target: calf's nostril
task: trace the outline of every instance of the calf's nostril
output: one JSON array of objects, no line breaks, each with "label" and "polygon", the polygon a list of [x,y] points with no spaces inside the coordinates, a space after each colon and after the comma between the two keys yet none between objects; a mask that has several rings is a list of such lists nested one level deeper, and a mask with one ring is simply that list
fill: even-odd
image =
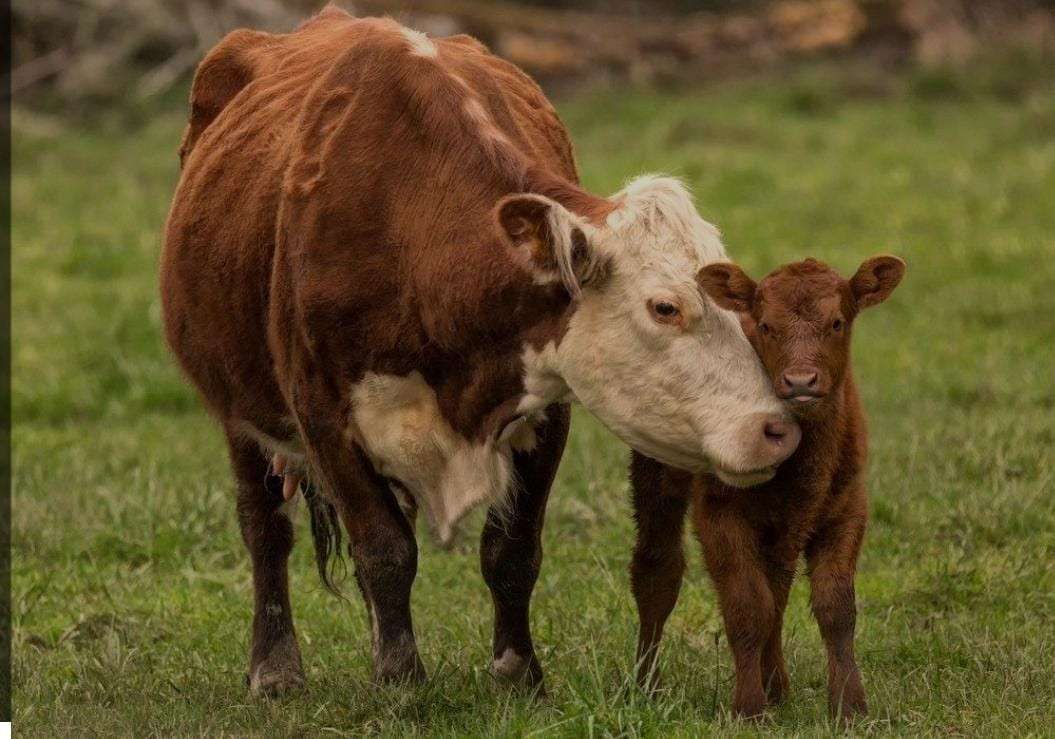
[{"label": "calf's nostril", "polygon": [[788,372],[783,375],[782,380],[786,387],[792,390],[799,389],[815,389],[818,381],[818,372]]}]

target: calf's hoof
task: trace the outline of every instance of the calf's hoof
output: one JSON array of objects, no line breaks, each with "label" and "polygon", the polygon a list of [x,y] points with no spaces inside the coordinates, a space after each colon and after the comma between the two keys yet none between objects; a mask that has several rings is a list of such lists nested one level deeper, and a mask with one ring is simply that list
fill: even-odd
[{"label": "calf's hoof", "polygon": [[542,671],[541,666],[534,654],[527,656],[520,655],[511,648],[506,648],[499,657],[494,658],[488,671],[498,684],[507,687],[528,692],[540,698],[545,696]]},{"label": "calf's hoof", "polygon": [[738,718],[746,720],[756,720],[762,718],[766,704],[763,698],[760,696],[747,699],[735,700],[733,706],[733,713]]},{"label": "calf's hoof", "polygon": [[829,713],[832,719],[836,720],[844,724],[848,724],[852,723],[856,720],[867,716],[868,711],[866,702],[863,697],[849,701],[844,699],[840,704],[829,703]]},{"label": "calf's hoof", "polygon": [[785,701],[788,695],[790,686],[790,681],[785,671],[780,673],[776,673],[771,677],[766,686],[766,697],[768,705],[775,706]]}]

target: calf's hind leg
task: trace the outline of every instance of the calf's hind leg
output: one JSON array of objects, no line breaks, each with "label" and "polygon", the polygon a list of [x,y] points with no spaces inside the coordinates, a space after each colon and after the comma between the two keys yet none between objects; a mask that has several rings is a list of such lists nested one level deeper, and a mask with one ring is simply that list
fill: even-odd
[{"label": "calf's hind leg", "polygon": [[783,619],[790,588],[795,574],[795,561],[779,563],[774,556],[767,552],[768,569],[767,573],[774,602],[774,618],[769,636],[763,648],[761,661],[764,686],[769,704],[777,704],[782,702],[789,692],[790,684],[782,649],[782,635]]},{"label": "calf's hind leg", "polygon": [[534,690],[542,690],[543,673],[535,652],[530,631],[529,612],[531,595],[541,567],[542,555],[541,534],[547,499],[563,450],[569,428],[569,408],[555,404],[547,410],[548,421],[536,429],[536,444],[533,450],[516,452],[514,461],[517,479],[511,503],[507,508],[490,510],[482,533],[480,552],[482,573],[492,595],[495,616],[491,673],[498,679]]},{"label": "calf's hind leg", "polygon": [[274,696],[302,686],[304,682],[302,663],[293,624],[288,583],[288,558],[293,545],[293,527],[283,508],[282,481],[278,478],[268,479],[269,462],[255,442],[229,433],[228,442],[230,457],[237,484],[237,509],[242,536],[250,556],[253,576],[254,602],[248,682],[252,694]]}]

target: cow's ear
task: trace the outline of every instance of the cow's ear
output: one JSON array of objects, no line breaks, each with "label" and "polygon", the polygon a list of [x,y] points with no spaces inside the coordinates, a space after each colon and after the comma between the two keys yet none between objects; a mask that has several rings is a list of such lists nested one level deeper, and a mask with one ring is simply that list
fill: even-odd
[{"label": "cow's ear", "polygon": [[597,284],[604,275],[604,263],[590,243],[580,219],[554,200],[535,194],[524,193],[506,196],[496,206],[495,213],[498,229],[504,240],[512,249],[515,260],[531,273],[538,283],[561,281],[572,297],[579,298],[583,286]]},{"label": "cow's ear", "polygon": [[887,299],[903,278],[906,267],[905,261],[895,256],[881,255],[867,259],[850,280],[851,291],[858,309],[863,309],[880,303]]},{"label": "cow's ear", "polygon": [[738,266],[731,263],[713,263],[702,268],[697,275],[697,281],[702,291],[714,300],[720,307],[740,313],[749,313],[753,307],[757,284]]}]

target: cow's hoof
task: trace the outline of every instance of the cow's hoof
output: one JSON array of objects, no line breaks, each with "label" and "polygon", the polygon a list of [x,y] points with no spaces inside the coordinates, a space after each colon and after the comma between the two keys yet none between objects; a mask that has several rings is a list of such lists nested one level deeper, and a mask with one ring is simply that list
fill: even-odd
[{"label": "cow's hoof", "polygon": [[505,650],[500,656],[494,659],[489,669],[489,673],[495,680],[500,685],[529,693],[539,698],[545,697],[545,691],[541,666],[533,654],[527,657],[519,654],[510,648]]},{"label": "cow's hoof", "polygon": [[299,668],[295,669],[289,668],[267,669],[266,663],[254,670],[249,677],[249,689],[252,696],[262,698],[277,698],[303,690],[306,684],[305,676]]},{"label": "cow's hoof", "polygon": [[274,645],[266,657],[250,668],[248,679],[250,694],[256,697],[276,698],[303,689],[306,682],[298,647],[294,638],[290,636]]},{"label": "cow's hoof", "polygon": [[375,665],[373,679],[376,684],[385,685],[419,685],[425,683],[427,679],[427,674],[423,664],[415,651],[412,655],[394,659],[390,659]]}]

